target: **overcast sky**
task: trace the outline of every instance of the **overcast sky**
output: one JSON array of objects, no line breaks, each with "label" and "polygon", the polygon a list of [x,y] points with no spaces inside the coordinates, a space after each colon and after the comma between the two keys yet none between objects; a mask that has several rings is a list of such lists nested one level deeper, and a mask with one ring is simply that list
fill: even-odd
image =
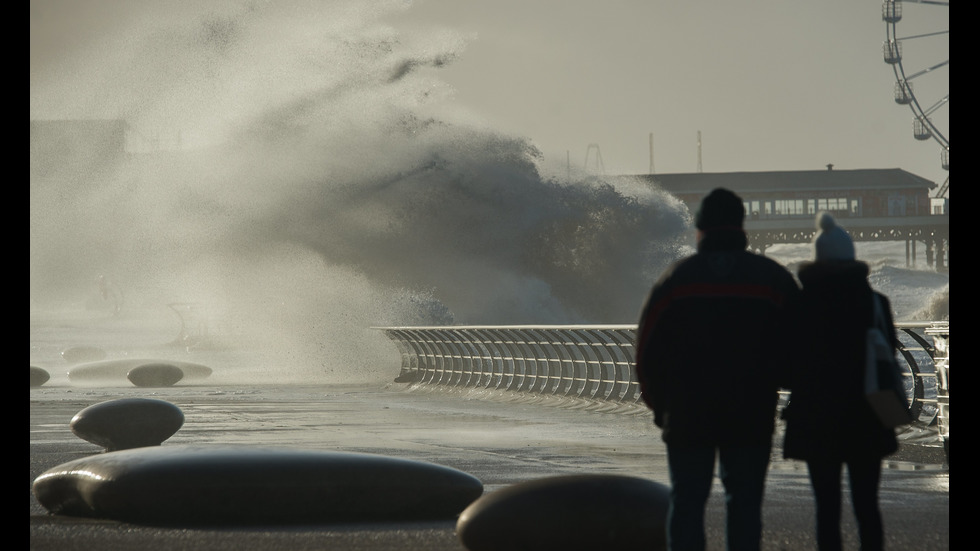
[{"label": "overcast sky", "polygon": [[[422,0],[387,19],[394,28],[448,30],[459,33],[467,43],[456,62],[440,70],[440,77],[455,90],[452,101],[479,114],[499,130],[525,136],[542,150],[548,163],[584,165],[592,144],[597,144],[606,173],[647,173],[651,166],[650,137],[653,133],[653,168],[658,173],[693,172],[698,168],[697,135],[701,131],[701,170],[708,172],[824,169],[828,163],[840,169],[901,168],[940,184],[949,174],[941,168],[938,143],[914,140],[912,111],[893,102],[894,74],[881,58],[886,29],[878,0],[756,0],[751,2],[614,0]],[[58,111],[42,100],[37,80],[52,59],[67,56],[145,16],[130,1],[31,1],[31,117],[50,117]],[[899,36],[948,29],[948,8],[904,2],[904,19],[899,25]],[[908,73],[948,59],[948,37],[913,41],[903,45]],[[915,91],[926,107],[948,93],[948,66],[915,80]],[[948,139],[948,104],[932,117]],[[199,3],[172,1],[167,8]],[[82,117],[86,113],[66,112],[57,116]]]}]

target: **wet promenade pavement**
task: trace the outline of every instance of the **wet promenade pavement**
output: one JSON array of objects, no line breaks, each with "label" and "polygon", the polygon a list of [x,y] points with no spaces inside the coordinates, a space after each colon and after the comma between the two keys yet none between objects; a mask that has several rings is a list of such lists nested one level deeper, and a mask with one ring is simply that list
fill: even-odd
[{"label": "wet promenade pavement", "polygon": [[[175,403],[185,414],[185,426],[164,444],[241,444],[381,454],[436,463],[465,471],[484,481],[485,494],[514,483],[549,476],[572,474],[625,474],[667,483],[665,450],[649,415],[641,408],[535,396],[380,384],[349,386],[234,386],[182,385],[161,389],[48,386],[30,389],[30,481],[47,469],[102,450],[72,434],[68,424],[75,413],[92,404],[123,397],[150,397]],[[31,550],[174,550],[178,549],[239,550],[464,550],[454,533],[455,521],[370,524],[329,524],[296,527],[162,528],[139,526],[114,521],[52,516],[30,495]],[[888,461],[882,478],[881,499],[888,549],[949,550],[949,475],[940,448],[926,429],[904,440],[900,452]],[[765,497],[765,550],[815,550],[812,534],[813,507],[806,471],[802,463],[782,461],[776,448]],[[724,515],[720,484],[716,482],[708,512],[709,549],[724,549]],[[844,503],[845,548],[858,549],[849,503]]]}]

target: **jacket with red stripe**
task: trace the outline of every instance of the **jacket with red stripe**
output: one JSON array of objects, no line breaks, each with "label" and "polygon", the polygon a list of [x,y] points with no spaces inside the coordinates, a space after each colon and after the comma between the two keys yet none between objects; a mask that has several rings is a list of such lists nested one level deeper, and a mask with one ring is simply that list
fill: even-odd
[{"label": "jacket with red stripe", "polygon": [[635,347],[636,366],[644,402],[653,410],[655,423],[662,428],[662,439],[669,444],[694,445],[745,445],[770,443],[774,427],[778,387],[782,384],[784,329],[785,306],[796,298],[799,289],[792,275],[777,262],[746,250],[746,239],[743,231],[726,229],[707,231],[699,241],[697,254],[677,262],[667,270],[651,290],[640,319]]}]

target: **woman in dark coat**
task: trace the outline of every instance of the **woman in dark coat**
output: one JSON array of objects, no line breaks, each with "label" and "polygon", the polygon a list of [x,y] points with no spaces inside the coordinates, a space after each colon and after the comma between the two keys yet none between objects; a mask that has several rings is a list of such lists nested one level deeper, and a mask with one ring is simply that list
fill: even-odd
[{"label": "woman in dark coat", "polygon": [[[816,501],[818,546],[821,551],[841,549],[841,484],[842,466],[847,465],[851,497],[863,551],[882,549],[884,536],[878,498],[882,458],[898,450],[895,431],[881,424],[866,401],[864,389],[865,339],[873,317],[873,295],[879,298],[888,328],[893,326],[888,299],[871,289],[867,279],[869,272],[867,264],[855,260],[853,241],[828,213],[818,215],[819,233],[815,241],[816,261],[802,265],[798,273],[802,288],[798,305],[793,310],[796,338],[792,370],[787,381],[792,394],[784,415],[786,422],[784,457],[806,461]],[[894,349],[898,342],[894,329],[887,335]]]}]

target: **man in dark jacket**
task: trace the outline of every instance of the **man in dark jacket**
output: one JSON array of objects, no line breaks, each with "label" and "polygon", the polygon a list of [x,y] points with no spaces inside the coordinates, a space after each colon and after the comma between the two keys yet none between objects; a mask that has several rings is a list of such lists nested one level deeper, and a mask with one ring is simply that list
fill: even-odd
[{"label": "man in dark jacket", "polygon": [[747,251],[747,238],[742,226],[745,210],[741,199],[729,190],[718,188],[704,198],[696,215],[697,253],[676,263],[656,282],[643,309],[636,342],[636,365],[644,401],[654,411],[654,420],[666,444],[671,483],[667,533],[670,549],[696,550],[705,548],[704,509],[711,490],[716,453],[726,496],[728,549],[760,549],[762,528],[761,507],[775,421],[782,358],[775,357],[776,344],[782,341],[784,307],[798,295],[798,286],[790,273],[775,261]]}]

